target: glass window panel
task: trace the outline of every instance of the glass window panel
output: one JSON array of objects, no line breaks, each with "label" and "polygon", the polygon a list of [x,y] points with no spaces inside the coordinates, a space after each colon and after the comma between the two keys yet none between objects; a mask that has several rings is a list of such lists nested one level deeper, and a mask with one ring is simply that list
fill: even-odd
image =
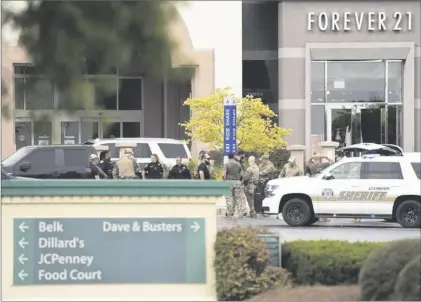
[{"label": "glass window panel", "polygon": [[117,110],[117,78],[94,78],[96,79],[89,80],[94,84],[95,102],[95,108],[110,110]]},{"label": "glass window panel", "polygon": [[19,149],[26,146],[31,146],[32,144],[32,123],[30,122],[20,122],[16,120],[15,121],[15,137],[16,149]]},{"label": "glass window panel", "polygon": [[388,63],[388,103],[401,103],[402,101],[402,94],[403,86],[402,88],[403,80],[403,65],[402,61],[393,61]]},{"label": "glass window panel", "polygon": [[421,163],[418,163],[415,162],[411,163],[411,164],[414,171],[417,176],[418,179],[421,179]]},{"label": "glass window panel", "polygon": [[353,61],[349,61],[345,62],[341,61],[332,61],[327,63],[327,83],[326,102],[340,102],[338,103],[349,102],[385,102],[385,62]]},{"label": "glass window panel", "polygon": [[142,110],[142,78],[129,78],[127,79],[120,79],[119,84],[120,82],[119,93],[119,110]]},{"label": "glass window panel", "polygon": [[28,162],[32,165],[29,171],[33,174],[41,173],[45,171],[56,171],[57,167],[55,164],[56,160],[55,159],[55,151],[52,149],[41,149],[31,153],[31,154],[26,157],[22,159],[20,163],[24,162]]},{"label": "glass window panel", "polygon": [[37,145],[51,145],[52,143],[52,123],[48,121],[46,122],[34,122],[34,144]]},{"label": "glass window panel", "polygon": [[15,78],[14,81],[14,95],[15,105],[15,109],[25,109],[25,104],[24,106],[25,100],[25,86],[24,79],[22,78]]},{"label": "glass window panel", "polygon": [[323,61],[313,61],[311,64],[311,102],[314,103],[324,103],[325,101],[325,62]]},{"label": "glass window panel", "polygon": [[162,143],[158,143],[158,145],[162,152],[166,159],[167,158],[176,158],[178,157],[187,158],[187,154],[185,150],[185,148],[183,144],[174,144]]},{"label": "glass window panel", "polygon": [[390,144],[394,144],[402,147],[403,129],[403,120],[402,107],[401,105],[397,105],[395,106],[388,106],[387,113],[387,143]]},{"label": "glass window panel", "polygon": [[26,78],[25,81],[26,108],[27,110],[50,109],[54,109],[54,102],[53,83],[51,80],[42,78]]},{"label": "glass window panel", "polygon": [[120,131],[121,123],[119,122],[104,122],[103,125],[103,138],[120,138]]},{"label": "glass window panel", "polygon": [[123,132],[122,134],[124,138],[136,138],[140,137],[140,123],[138,122],[123,122]]},{"label": "glass window panel", "polygon": [[79,143],[79,122],[61,122],[61,143],[64,144],[75,144]]},{"label": "glass window panel", "polygon": [[99,138],[99,123],[94,121],[82,121],[81,124],[81,142],[83,143],[89,141],[94,140],[97,138]]}]

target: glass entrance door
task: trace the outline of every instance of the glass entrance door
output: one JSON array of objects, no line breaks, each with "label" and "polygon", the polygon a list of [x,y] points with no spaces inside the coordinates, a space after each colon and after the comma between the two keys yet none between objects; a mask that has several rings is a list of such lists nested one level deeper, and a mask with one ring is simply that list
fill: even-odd
[{"label": "glass entrance door", "polygon": [[332,141],[339,142],[339,147],[343,147],[361,143],[374,143],[381,144],[386,143],[386,113],[384,105],[355,105],[335,104],[327,106],[327,138]]}]

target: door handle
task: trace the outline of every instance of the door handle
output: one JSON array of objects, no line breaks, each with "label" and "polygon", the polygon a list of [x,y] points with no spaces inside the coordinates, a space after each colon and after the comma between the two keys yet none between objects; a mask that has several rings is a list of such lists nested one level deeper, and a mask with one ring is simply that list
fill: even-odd
[{"label": "door handle", "polygon": [[57,172],[54,172],[53,171],[52,176],[56,177],[60,175],[59,172],[55,171]]}]

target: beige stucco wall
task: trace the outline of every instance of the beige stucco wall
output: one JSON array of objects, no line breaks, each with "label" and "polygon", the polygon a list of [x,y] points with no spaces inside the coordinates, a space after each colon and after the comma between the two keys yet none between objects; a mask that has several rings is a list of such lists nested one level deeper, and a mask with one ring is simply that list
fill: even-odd
[{"label": "beige stucco wall", "polygon": [[[121,301],[216,301],[215,278],[213,267],[214,251],[213,247],[217,233],[215,204],[221,202],[222,197],[88,197],[2,197],[2,299],[10,301]],[[193,218],[200,217],[205,219],[207,284],[178,284],[158,285],[154,284],[106,285],[63,285],[13,286],[13,218],[99,218],[103,217],[112,218],[132,218],[138,216],[144,218],[152,217],[173,218]]]}]

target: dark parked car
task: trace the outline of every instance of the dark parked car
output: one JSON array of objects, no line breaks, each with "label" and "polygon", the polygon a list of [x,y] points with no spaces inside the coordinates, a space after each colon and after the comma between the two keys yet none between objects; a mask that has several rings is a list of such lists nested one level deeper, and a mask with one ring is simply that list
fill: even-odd
[{"label": "dark parked car", "polygon": [[13,154],[6,158],[2,163],[2,169],[7,174],[19,177],[23,177],[43,179],[73,179],[84,178],[86,174],[86,169],[90,154],[96,153],[95,147],[89,145],[51,145],[47,146],[30,146],[24,147],[18,150]]}]

